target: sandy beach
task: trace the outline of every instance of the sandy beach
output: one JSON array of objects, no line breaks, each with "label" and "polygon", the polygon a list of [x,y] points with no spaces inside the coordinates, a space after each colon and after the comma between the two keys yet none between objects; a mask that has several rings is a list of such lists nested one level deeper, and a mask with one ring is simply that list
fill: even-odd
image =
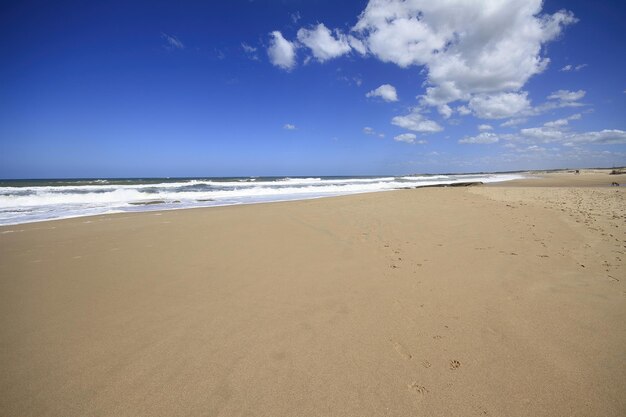
[{"label": "sandy beach", "polygon": [[626,416],[626,187],[610,187],[611,182],[626,183],[626,175],[608,175],[607,171],[582,171],[580,175],[569,173],[536,174],[534,178],[486,186],[401,190],[303,201],[145,213],[125,213],[0,227],[0,416],[52,416]]}]

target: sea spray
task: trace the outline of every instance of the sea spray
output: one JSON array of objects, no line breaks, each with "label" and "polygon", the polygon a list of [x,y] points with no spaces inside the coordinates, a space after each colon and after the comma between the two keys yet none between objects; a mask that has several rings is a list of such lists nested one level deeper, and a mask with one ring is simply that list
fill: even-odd
[{"label": "sea spray", "polygon": [[398,189],[469,182],[498,182],[521,178],[522,174],[463,174],[459,175],[420,175],[372,177],[262,177],[206,178],[94,179],[27,180],[0,180],[0,225],[15,224],[54,219],[120,212],[164,210],[305,199]]}]

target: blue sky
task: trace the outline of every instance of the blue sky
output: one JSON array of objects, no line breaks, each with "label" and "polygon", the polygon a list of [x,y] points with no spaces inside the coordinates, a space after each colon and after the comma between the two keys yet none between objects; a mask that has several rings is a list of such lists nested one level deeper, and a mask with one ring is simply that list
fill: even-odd
[{"label": "blue sky", "polygon": [[467,2],[457,0],[425,1],[258,1],[198,2],[119,1],[101,2],[27,1],[3,2],[0,8],[0,178],[282,175],[347,175],[458,172],[626,165],[626,87],[625,8],[621,2],[507,0]]}]

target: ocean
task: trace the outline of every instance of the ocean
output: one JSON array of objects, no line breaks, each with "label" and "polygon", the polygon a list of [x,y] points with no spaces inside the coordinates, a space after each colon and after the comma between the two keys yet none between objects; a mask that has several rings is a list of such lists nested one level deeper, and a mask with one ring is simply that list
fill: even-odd
[{"label": "ocean", "polygon": [[428,175],[353,177],[247,177],[225,178],[162,178],[19,180],[0,180],[0,225],[9,225],[57,219],[123,212],[134,212],[220,206],[306,199],[434,185],[479,181],[484,183],[505,181],[522,178],[522,174],[461,174],[457,175]]}]

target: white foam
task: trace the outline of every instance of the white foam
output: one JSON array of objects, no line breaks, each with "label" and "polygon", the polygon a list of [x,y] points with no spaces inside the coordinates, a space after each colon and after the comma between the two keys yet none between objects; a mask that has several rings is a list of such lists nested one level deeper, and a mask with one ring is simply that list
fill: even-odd
[{"label": "white foam", "polygon": [[[389,190],[408,187],[414,187],[470,181],[479,181],[487,183],[524,178],[517,174],[468,174],[460,175],[412,176],[367,178],[284,178],[274,181],[241,181],[190,180],[172,183],[119,185],[104,183],[100,185],[76,185],[29,187],[0,187],[0,224],[6,225],[53,219],[67,218],[128,211],[147,211],[277,201],[283,201]],[[136,205],[137,203],[162,202],[148,205]]]}]

